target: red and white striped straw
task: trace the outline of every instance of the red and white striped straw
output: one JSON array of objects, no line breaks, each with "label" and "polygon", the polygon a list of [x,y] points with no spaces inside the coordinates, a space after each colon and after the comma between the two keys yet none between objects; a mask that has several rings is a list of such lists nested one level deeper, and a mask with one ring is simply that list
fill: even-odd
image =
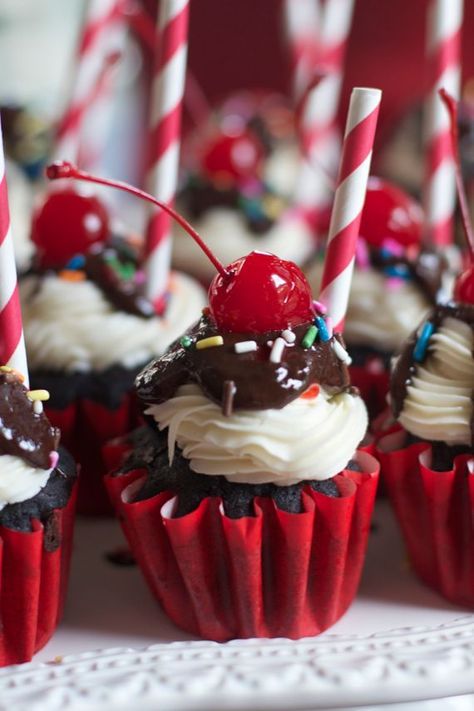
[{"label": "red and white striped straw", "polygon": [[343,144],[341,160],[330,225],[319,300],[327,306],[328,314],[332,319],[334,332],[342,332],[348,302],[361,216],[364,205],[376,127],[381,99],[381,91],[377,89],[363,88],[354,88],[351,96]]},{"label": "red and white striped straw", "polygon": [[[158,44],[154,78],[151,91],[149,161],[147,176],[147,189],[162,201],[168,204],[173,203],[177,189],[182,107],[185,86],[189,9],[189,0],[161,0],[158,21]],[[171,218],[163,211],[151,213],[148,227],[145,251],[146,293],[159,311],[163,304],[163,299],[168,286],[171,256]]]},{"label": "red and white striped straw", "polygon": [[438,94],[438,89],[444,87],[454,98],[459,98],[461,77],[461,30],[463,15],[463,0],[432,0],[428,13],[427,44],[427,66],[429,74],[429,88],[425,108],[424,127],[425,163],[424,200],[427,238],[432,244],[447,245],[452,243],[454,236],[454,228],[453,219],[456,205],[455,172],[449,129],[449,117]]},{"label": "red and white striped straw", "polygon": [[339,107],[343,76],[344,63],[353,14],[354,0],[326,0],[320,18],[319,41],[319,56],[312,70],[319,69],[326,75],[308,94],[305,98],[300,129],[304,158],[296,188],[296,201],[306,212],[313,213],[317,223],[319,216],[324,213],[331,201],[331,196],[324,173],[331,176],[336,173],[341,147],[341,138],[336,122]]},{"label": "red and white striped straw", "polygon": [[10,219],[2,136],[0,126],[0,365],[7,365],[19,371],[25,378],[25,384],[28,385],[27,363],[19,296]]},{"label": "red and white striped straw", "polygon": [[110,81],[110,71],[114,60],[124,50],[127,33],[127,24],[124,14],[125,0],[90,0],[87,11],[78,48],[71,96],[57,130],[54,158],[76,162],[81,162],[82,166],[91,170],[96,168],[101,159],[113,107],[111,98]]},{"label": "red and white striped straw", "polygon": [[320,0],[285,0],[284,9],[285,32],[287,37],[290,56],[292,89],[295,102],[300,100],[312,80],[314,69],[319,60],[321,19],[321,5]]}]

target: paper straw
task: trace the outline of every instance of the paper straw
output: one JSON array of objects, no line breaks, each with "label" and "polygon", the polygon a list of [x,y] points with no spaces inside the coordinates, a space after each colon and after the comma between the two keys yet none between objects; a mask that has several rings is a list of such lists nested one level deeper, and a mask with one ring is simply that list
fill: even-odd
[{"label": "paper straw", "polygon": [[[158,22],[158,35],[159,39],[155,71],[151,93],[149,160],[147,176],[147,189],[159,199],[168,204],[173,204],[177,188],[180,141],[181,118],[186,72],[187,43],[189,8],[189,0],[161,0]],[[152,214],[149,222],[145,250],[146,291],[148,297],[158,309],[162,308],[164,296],[168,286],[171,256],[171,219],[163,210]]]},{"label": "paper straw", "polygon": [[332,318],[335,332],[342,332],[348,302],[361,216],[364,204],[372,154],[375,133],[381,98],[381,91],[377,89],[357,88],[352,90],[343,144],[341,160],[330,225],[322,279],[320,299],[327,307],[328,316]]},{"label": "paper straw", "polygon": [[309,92],[304,104],[300,129],[304,157],[296,186],[295,201],[306,212],[313,215],[316,227],[331,201],[331,193],[328,189],[324,173],[332,176],[336,173],[341,147],[341,138],[336,122],[342,86],[344,63],[353,14],[354,0],[327,0],[320,17],[320,45],[318,63],[312,68],[319,70],[325,74],[324,78]]},{"label": "paper straw", "polygon": [[58,128],[53,155],[54,159],[80,162],[82,167],[92,170],[100,167],[113,110],[110,76],[112,67],[118,56],[124,51],[127,34],[127,24],[124,14],[125,0],[90,0],[79,43],[71,95]]},{"label": "paper straw", "polygon": [[319,59],[320,51],[321,5],[320,0],[285,0],[284,9],[285,32],[287,37],[290,56],[292,89],[295,102],[299,101],[312,79],[314,69]]},{"label": "paper straw", "polygon": [[449,132],[449,118],[438,95],[438,89],[444,87],[454,98],[459,98],[461,75],[461,30],[463,15],[463,0],[432,0],[428,13],[427,46],[427,65],[429,76],[429,90],[425,106],[424,126],[425,164],[424,199],[427,241],[437,245],[447,245],[452,243],[454,236],[454,228],[453,221],[456,203],[455,172]]},{"label": "paper straw", "polygon": [[0,127],[0,365],[7,365],[19,371],[25,378],[25,384],[28,385],[27,363],[18,288],[17,278],[10,219],[2,136]]}]

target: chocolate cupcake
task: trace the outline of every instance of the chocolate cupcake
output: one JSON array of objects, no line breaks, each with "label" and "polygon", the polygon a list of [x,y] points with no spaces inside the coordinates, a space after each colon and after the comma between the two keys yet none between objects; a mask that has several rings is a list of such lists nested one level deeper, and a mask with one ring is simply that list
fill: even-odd
[{"label": "chocolate cupcake", "polygon": [[[237,637],[314,635],[333,624],[344,612],[355,594],[363,561],[377,478],[377,465],[369,455],[355,450],[366,432],[367,414],[361,398],[351,387],[347,367],[348,356],[341,336],[331,334],[323,316],[314,312],[308,283],[295,265],[268,254],[253,253],[226,268],[211,284],[210,306],[199,322],[138,376],[135,387],[146,418],[146,428],[133,435],[124,446],[129,450],[126,461],[106,481],[132,550],[156,596],[173,621],[194,634],[220,641]],[[124,450],[116,446],[110,450],[119,464]]]},{"label": "chocolate cupcake", "polygon": [[144,275],[139,262],[136,236],[112,227],[104,206],[98,199],[68,189],[51,194],[34,216],[32,238],[38,250],[33,266],[20,282],[25,336],[29,355],[32,387],[48,389],[52,395],[46,410],[53,423],[61,428],[64,442],[81,464],[82,474],[79,495],[79,511],[86,513],[110,513],[110,506],[101,481],[105,468],[100,448],[106,440],[124,433],[137,424],[137,414],[132,393],[134,378],[145,363],[160,353],[196,318],[205,302],[203,290],[191,278],[175,273],[170,274],[169,288],[158,312],[144,294]]},{"label": "chocolate cupcake", "polygon": [[59,430],[51,426],[43,411],[41,398],[48,396],[44,391],[27,391],[18,373],[3,365],[0,369],[0,526],[0,607],[2,611],[2,623],[0,631],[0,666],[28,661],[50,638],[61,616],[67,580],[71,547],[75,496],[76,467],[70,455],[59,446]]}]

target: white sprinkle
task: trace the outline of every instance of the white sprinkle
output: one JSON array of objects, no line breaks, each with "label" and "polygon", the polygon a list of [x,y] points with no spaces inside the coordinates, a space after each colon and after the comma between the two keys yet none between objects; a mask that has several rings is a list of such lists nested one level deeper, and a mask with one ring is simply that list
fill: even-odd
[{"label": "white sprinkle", "polygon": [[467,463],[468,471],[469,469],[470,474],[474,474],[474,459],[470,459]]},{"label": "white sprinkle", "polygon": [[347,365],[349,365],[352,363],[352,359],[344,348],[338,340],[333,339],[332,343],[332,347],[337,357],[343,362]]},{"label": "white sprinkle", "polygon": [[272,347],[274,342],[272,340],[268,340],[267,342],[267,346],[271,348]]},{"label": "white sprinkle", "polygon": [[281,334],[281,336],[285,339],[287,343],[291,344],[294,343],[294,342],[296,338],[296,334],[292,331],[288,329],[285,329]]},{"label": "white sprinkle", "polygon": [[235,343],[234,348],[235,348],[235,352],[239,354],[244,353],[255,351],[257,350],[257,343],[253,339],[248,341],[244,341]]},{"label": "white sprinkle", "polygon": [[35,400],[33,403],[33,409],[34,413],[38,415],[42,414],[43,410],[43,404],[41,400]]},{"label": "white sprinkle", "polygon": [[269,360],[274,363],[280,363],[283,352],[286,346],[286,342],[282,337],[277,337],[274,342],[270,355]]}]

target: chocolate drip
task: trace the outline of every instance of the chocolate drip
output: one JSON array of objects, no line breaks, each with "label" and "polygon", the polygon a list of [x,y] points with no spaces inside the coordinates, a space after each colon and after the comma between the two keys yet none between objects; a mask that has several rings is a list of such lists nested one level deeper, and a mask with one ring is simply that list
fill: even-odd
[{"label": "chocolate drip", "polygon": [[[180,386],[192,382],[199,384],[206,395],[220,405],[225,398],[225,383],[232,380],[236,386],[232,405],[233,409],[261,410],[266,409],[280,409],[301,395],[311,384],[316,382],[332,393],[342,392],[351,386],[347,366],[337,357],[332,346],[332,339],[326,342],[316,341],[311,348],[305,349],[300,345],[310,323],[293,328],[296,337],[295,344],[286,346],[280,363],[274,363],[269,360],[271,347],[267,344],[280,335],[279,330],[257,334],[241,333],[227,333],[221,334],[208,316],[204,316],[187,334],[192,340],[192,344],[186,348],[177,340],[164,356],[154,361],[139,374],[136,383],[138,395],[143,402],[148,404],[164,402],[173,396]],[[195,341],[222,334],[224,345],[198,350],[195,346]],[[258,350],[239,354],[235,352],[235,344],[249,339],[256,340]],[[341,335],[336,335],[337,340],[343,343]]]},{"label": "chocolate drip", "polygon": [[371,248],[370,253],[371,264],[378,270],[383,270],[392,267],[401,267],[406,270],[407,276],[418,284],[419,288],[429,301],[434,305],[436,304],[442,287],[442,277],[448,266],[446,258],[440,253],[432,249],[423,249],[417,254],[416,258],[410,258],[404,255],[394,255],[396,254],[385,255],[382,250]]},{"label": "chocolate drip", "polygon": [[[414,359],[414,351],[418,338],[419,327],[417,328],[406,341],[399,354],[392,371],[390,386],[390,393],[392,410],[395,418],[398,418],[403,409],[408,387],[416,371],[417,365]],[[450,317],[460,320],[470,325],[474,331],[474,305],[452,303],[447,305],[438,305],[434,310],[424,321],[433,323],[436,332],[445,318]],[[474,411],[471,421],[472,442],[474,440]]]},{"label": "chocolate drip", "polygon": [[44,413],[36,414],[33,409],[33,402],[27,397],[27,390],[12,373],[0,372],[0,454],[15,455],[35,468],[50,469],[51,465],[50,453],[58,450],[60,433],[58,429],[51,426]]}]

